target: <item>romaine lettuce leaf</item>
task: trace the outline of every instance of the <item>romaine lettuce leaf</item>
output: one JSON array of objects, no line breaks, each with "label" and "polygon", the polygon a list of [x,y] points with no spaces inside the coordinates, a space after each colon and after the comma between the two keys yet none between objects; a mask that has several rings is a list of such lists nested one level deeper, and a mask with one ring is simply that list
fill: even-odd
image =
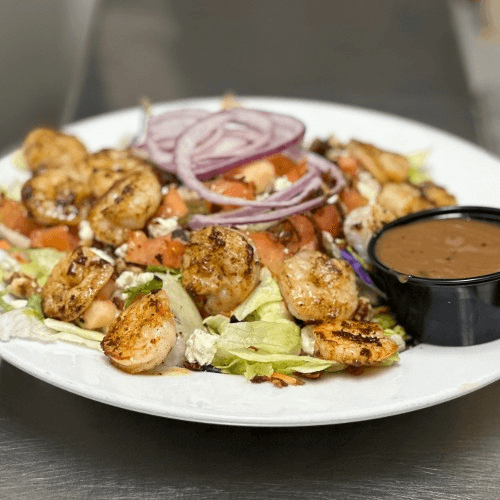
[{"label": "romaine lettuce leaf", "polygon": [[301,348],[300,329],[294,322],[284,320],[279,322],[256,321],[250,322],[228,323],[223,327],[217,346],[219,350],[228,351],[236,349],[242,349],[250,347],[266,353],[281,354],[298,354]]},{"label": "romaine lettuce leaf", "polygon": [[261,280],[259,284],[246,300],[242,303],[233,311],[233,315],[240,321],[244,320],[248,316],[264,304],[272,302],[278,302],[282,300],[282,297],[277,283],[273,278],[270,272],[267,268],[263,268],[261,274]]},{"label": "romaine lettuce leaf", "polygon": [[270,376],[274,372],[286,374],[293,374],[294,372],[305,373],[312,373],[329,369],[333,369],[342,370],[345,366],[334,362],[308,356],[301,356],[290,354],[269,354],[254,352],[249,349],[232,349],[226,351],[224,356],[217,355],[213,361],[212,364],[226,373],[244,375],[247,379],[251,379],[256,375]]},{"label": "romaine lettuce leaf", "polygon": [[37,248],[33,249],[24,249],[18,250],[26,255],[30,262],[20,265],[21,271],[34,276],[37,282],[42,286],[45,284],[53,268],[64,255],[64,253],[51,248]]}]

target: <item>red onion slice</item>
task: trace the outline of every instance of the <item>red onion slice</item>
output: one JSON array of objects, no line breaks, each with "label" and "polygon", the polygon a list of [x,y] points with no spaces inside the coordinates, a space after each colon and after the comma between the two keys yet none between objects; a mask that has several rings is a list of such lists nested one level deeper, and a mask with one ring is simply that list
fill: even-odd
[{"label": "red onion slice", "polygon": [[247,209],[236,210],[230,212],[231,216],[225,212],[220,214],[206,215],[197,215],[193,216],[190,222],[190,228],[194,230],[211,225],[236,225],[260,223],[275,221],[294,214],[304,212],[320,206],[324,201],[324,197],[320,196],[296,205],[269,211],[252,212],[240,213]]},{"label": "red onion slice", "polygon": [[[229,204],[240,206],[253,206],[266,208],[291,206],[294,202],[287,200],[280,201],[266,200],[256,201],[224,196],[210,190],[197,178],[198,172],[194,172],[191,159],[198,144],[202,143],[204,139],[212,134],[214,129],[224,125],[230,121],[241,123],[270,135],[270,121],[267,113],[244,109],[234,109],[213,114],[206,118],[199,121],[187,130],[180,136],[175,149],[174,160],[177,166],[177,174],[186,186],[194,190],[206,200],[220,205]],[[243,158],[238,160],[237,164],[244,164],[253,159]],[[227,164],[222,170],[226,172],[229,168]],[[303,131],[303,124],[301,126],[300,138]],[[220,167],[216,173],[221,173]],[[298,140],[296,135],[293,140]],[[259,153],[258,158],[263,156]]]}]

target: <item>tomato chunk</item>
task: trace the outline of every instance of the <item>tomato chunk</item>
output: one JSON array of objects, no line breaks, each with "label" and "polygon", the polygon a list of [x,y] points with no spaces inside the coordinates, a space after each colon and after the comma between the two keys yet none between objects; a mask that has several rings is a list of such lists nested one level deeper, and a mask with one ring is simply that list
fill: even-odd
[{"label": "tomato chunk", "polygon": [[128,242],[128,246],[125,260],[132,263],[147,265],[160,265],[175,269],[181,268],[181,259],[185,249],[185,245],[180,241],[173,239],[169,236],[165,236],[156,238],[148,238],[144,232],[140,231],[135,231],[131,233]]},{"label": "tomato chunk", "polygon": [[35,248],[50,247],[62,251],[72,251],[79,245],[79,239],[71,233],[69,227],[64,225],[35,229],[29,234],[31,247]]}]

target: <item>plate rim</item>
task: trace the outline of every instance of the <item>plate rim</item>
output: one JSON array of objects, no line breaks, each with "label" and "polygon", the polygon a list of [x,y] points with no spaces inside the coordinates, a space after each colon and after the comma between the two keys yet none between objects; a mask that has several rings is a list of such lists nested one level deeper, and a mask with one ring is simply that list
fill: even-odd
[{"label": "plate rim", "polygon": [[[272,417],[265,418],[252,416],[245,417],[225,416],[214,416],[198,411],[186,412],[186,409],[177,412],[155,410],[156,405],[139,408],[131,402],[120,403],[100,393],[89,394],[78,384],[71,382],[60,382],[59,375],[34,368],[27,368],[16,354],[8,349],[9,343],[27,342],[34,343],[30,340],[14,339],[7,342],[0,341],[0,357],[22,371],[42,381],[79,396],[105,404],[129,410],[156,416],[194,422],[222,425],[268,427],[287,427],[329,425],[369,420],[416,411],[452,400],[477,390],[500,379],[500,369],[482,377],[465,390],[449,388],[439,393],[430,395],[426,398],[421,397],[417,403],[397,402],[387,405],[385,411],[373,410],[374,414],[370,414],[332,418],[313,419],[309,422],[303,417],[278,420]],[[379,117],[413,126],[426,131],[435,136],[445,137],[449,140],[458,141],[478,153],[489,156],[491,160],[500,164],[500,158],[469,140],[428,124],[387,112],[340,103],[318,100],[289,97],[257,96],[237,96],[240,101],[251,104],[260,101],[269,105],[275,103],[315,107],[326,107],[332,110],[339,109],[352,113]],[[118,119],[123,116],[141,112],[140,105],[88,117],[62,126],[62,130],[71,130],[75,128],[92,126],[92,122],[108,119]],[[152,106],[157,109],[185,106],[213,106],[220,102],[220,97],[196,97],[156,103]],[[2,155],[3,160],[10,156]],[[494,341],[498,344],[500,349],[500,341]],[[289,388],[294,391],[300,388]],[[214,377],[220,375],[207,374]]]}]

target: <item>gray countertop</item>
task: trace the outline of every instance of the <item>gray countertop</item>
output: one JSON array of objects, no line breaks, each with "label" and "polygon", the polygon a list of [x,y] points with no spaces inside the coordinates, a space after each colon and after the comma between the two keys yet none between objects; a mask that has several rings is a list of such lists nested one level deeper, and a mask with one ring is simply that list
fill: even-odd
[{"label": "gray countertop", "polygon": [[[453,401],[410,413],[366,422],[307,428],[242,428],[190,423],[154,417],[107,406],[66,392],[31,377],[6,362],[0,360],[0,499],[82,498],[263,499],[391,498],[398,499],[500,499],[500,382]],[[431,0],[414,1],[286,2],[286,9],[276,2],[152,1],[143,2],[102,1],[96,19],[87,75],[76,114],[77,118],[135,104],[141,95],[149,95],[154,101],[202,95],[218,95],[229,88],[243,94],[294,96],[342,102],[374,108],[421,120],[471,140],[476,140],[469,96],[444,2]]]}]

